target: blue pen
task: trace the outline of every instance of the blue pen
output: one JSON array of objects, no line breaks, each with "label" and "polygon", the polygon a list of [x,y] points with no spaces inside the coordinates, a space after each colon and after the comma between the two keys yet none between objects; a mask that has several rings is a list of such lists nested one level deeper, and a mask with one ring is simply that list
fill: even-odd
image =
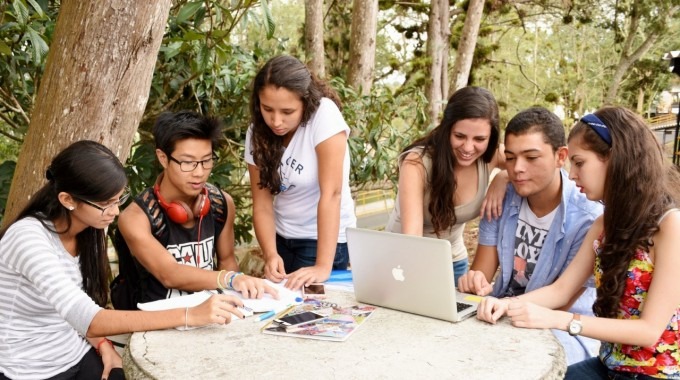
[{"label": "blue pen", "polygon": [[276,315],[276,311],[272,310],[272,311],[267,312],[260,315],[256,318],[256,322],[259,322],[270,318]]},{"label": "blue pen", "polygon": [[272,311],[267,312],[260,315],[253,321],[258,322],[259,322],[273,317],[279,313],[289,309],[293,307],[295,305],[302,302],[302,298],[298,297],[297,297],[294,303],[289,304],[284,307],[272,310]]}]

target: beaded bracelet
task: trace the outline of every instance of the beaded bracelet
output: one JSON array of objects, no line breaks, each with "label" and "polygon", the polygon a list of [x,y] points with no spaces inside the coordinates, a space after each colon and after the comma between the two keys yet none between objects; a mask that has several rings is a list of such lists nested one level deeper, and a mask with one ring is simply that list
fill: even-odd
[{"label": "beaded bracelet", "polygon": [[233,283],[234,279],[238,276],[244,274],[241,272],[235,272],[230,279],[228,284],[227,289],[234,290]]},{"label": "beaded bracelet", "polygon": [[218,274],[216,279],[217,285],[217,289],[222,290],[226,290],[220,281],[221,276],[224,271],[225,273],[225,270],[220,270]]},{"label": "beaded bracelet", "polygon": [[95,349],[97,354],[100,356],[101,356],[100,348],[102,344],[106,342],[106,343],[110,344],[113,349],[113,342],[110,340],[106,338],[102,338],[104,339],[100,340]]}]

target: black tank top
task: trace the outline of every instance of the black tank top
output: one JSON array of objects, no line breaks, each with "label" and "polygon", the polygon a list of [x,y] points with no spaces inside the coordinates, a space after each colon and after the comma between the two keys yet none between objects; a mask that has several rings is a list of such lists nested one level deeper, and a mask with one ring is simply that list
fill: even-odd
[{"label": "black tank top", "polygon": [[[213,185],[207,185],[211,204],[210,212],[201,219],[196,219],[193,227],[186,228],[169,220],[165,212],[158,204],[152,189],[147,189],[134,200],[147,214],[150,220],[155,237],[165,246],[168,251],[163,253],[171,255],[179,265],[186,265],[211,271],[217,267],[215,243],[224,225],[227,214],[227,209],[221,191]],[[139,302],[149,302],[189,294],[193,292],[174,289],[168,289],[135,260],[138,267],[142,290]]]}]

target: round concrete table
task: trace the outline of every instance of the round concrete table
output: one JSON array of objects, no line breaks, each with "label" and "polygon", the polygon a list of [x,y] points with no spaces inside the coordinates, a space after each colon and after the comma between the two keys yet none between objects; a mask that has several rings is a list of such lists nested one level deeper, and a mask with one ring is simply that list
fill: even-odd
[{"label": "round concrete table", "polygon": [[[262,379],[266,378],[289,379],[420,379],[424,378],[487,379],[562,379],[566,369],[566,361],[562,347],[549,330],[538,330],[513,328],[505,318],[496,325],[491,325],[472,317],[457,324],[382,308],[378,308],[370,318],[344,343],[268,335],[260,333],[260,327],[266,322],[255,322],[250,319],[237,321],[225,326],[212,326],[186,331],[170,330],[136,333],[132,335],[123,357],[125,373],[128,379]],[[343,306],[356,304],[353,293],[330,291],[329,299]]]}]

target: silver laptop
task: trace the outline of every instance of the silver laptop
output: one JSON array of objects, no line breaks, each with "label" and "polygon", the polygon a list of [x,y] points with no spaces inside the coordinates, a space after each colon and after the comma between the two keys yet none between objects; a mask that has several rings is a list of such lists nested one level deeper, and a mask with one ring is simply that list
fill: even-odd
[{"label": "silver laptop", "polygon": [[455,289],[450,243],[444,240],[356,228],[347,228],[347,240],[355,294],[357,301],[453,322],[458,322],[476,313],[480,298],[474,295],[459,293]]}]

